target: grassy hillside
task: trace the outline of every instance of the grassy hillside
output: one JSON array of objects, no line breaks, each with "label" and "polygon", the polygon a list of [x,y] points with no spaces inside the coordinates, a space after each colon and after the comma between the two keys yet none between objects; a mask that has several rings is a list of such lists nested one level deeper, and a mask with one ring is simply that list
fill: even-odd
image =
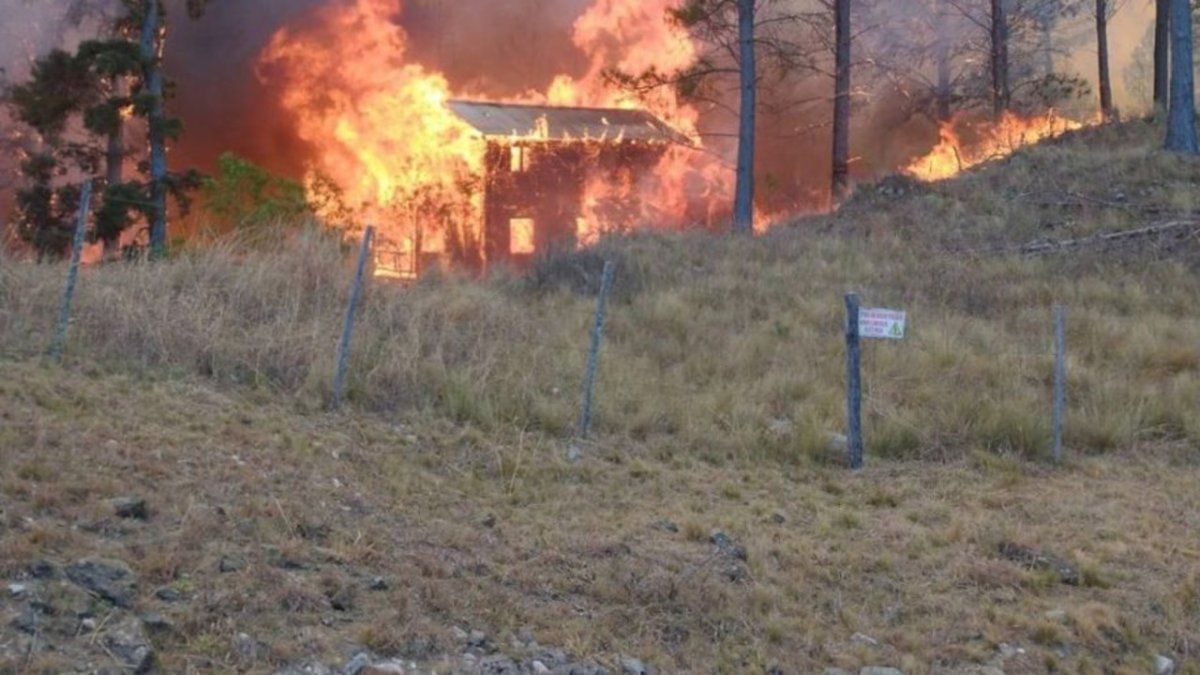
[{"label": "grassy hillside", "polygon": [[[531,668],[529,638],[619,671],[620,655],[636,656],[666,672],[818,672],[828,666],[893,665],[913,674],[988,664],[1013,672],[1147,672],[1155,654],[1171,655],[1185,672],[1200,672],[1189,652],[1200,638],[1200,551],[1194,543],[1200,479],[1200,291],[1196,238],[1189,230],[1032,257],[1007,248],[1195,219],[1200,165],[1153,152],[1155,129],[1136,123],[1075,134],[943,184],[925,186],[894,179],[866,188],[838,215],[802,220],[751,242],[693,235],[641,236],[545,263],[529,277],[431,277],[412,287],[373,283],[357,328],[348,411],[325,411],[350,271],[345,251],[326,236],[293,232],[268,252],[232,241],[184,252],[166,264],[108,266],[83,272],[64,368],[41,364],[64,270],[0,261],[0,445],[6,470],[0,489],[0,573],[21,584],[40,557],[64,566],[88,554],[125,560],[139,579],[135,609],[162,613],[175,625],[151,639],[165,671],[273,670],[308,660],[342,663],[356,646],[426,664],[469,670],[459,655],[469,645],[454,629],[484,631],[491,645]],[[865,349],[868,470],[850,475],[828,456],[829,435],[842,431],[842,294],[857,289],[868,304],[909,310],[910,339]],[[577,447],[571,438],[601,259],[620,263],[599,381],[595,439]],[[1068,465],[1048,466],[1051,307],[1069,308]],[[0,668],[57,670],[84,657],[105,660],[105,639],[46,635],[57,651],[30,650],[28,633],[0,628]],[[143,495],[152,507],[148,521],[116,519],[109,498]],[[1043,565],[1021,551],[1050,552],[1073,566],[1074,585]],[[18,617],[29,602],[12,595],[0,610]],[[154,592],[173,587],[183,599],[165,603]]]}]

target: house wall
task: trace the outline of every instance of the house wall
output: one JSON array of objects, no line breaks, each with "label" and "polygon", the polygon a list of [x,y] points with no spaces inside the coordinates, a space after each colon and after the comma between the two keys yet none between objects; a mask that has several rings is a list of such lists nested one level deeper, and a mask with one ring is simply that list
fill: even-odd
[{"label": "house wall", "polygon": [[[521,266],[527,265],[534,257],[559,248],[569,250],[575,248],[578,222],[583,213],[583,202],[586,185],[591,176],[598,175],[603,179],[616,181],[620,172],[632,172],[636,175],[652,171],[665,151],[665,146],[628,143],[534,143],[522,145],[494,142],[488,144],[485,157],[484,232],[484,248],[488,265],[506,261]],[[532,246],[526,246],[523,235],[526,231],[532,234]],[[629,208],[631,214],[639,209]]]}]

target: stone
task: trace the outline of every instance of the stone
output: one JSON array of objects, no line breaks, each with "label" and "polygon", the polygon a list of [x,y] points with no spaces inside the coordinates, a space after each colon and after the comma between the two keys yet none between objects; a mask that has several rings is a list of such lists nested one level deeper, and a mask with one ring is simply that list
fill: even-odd
[{"label": "stone", "polygon": [[1174,675],[1176,671],[1176,665],[1173,659],[1160,654],[1155,656],[1154,663],[1154,669],[1155,675]]},{"label": "stone", "polygon": [[176,602],[182,599],[182,594],[177,589],[170,587],[162,587],[155,591],[155,595],[158,599],[169,603]]},{"label": "stone", "polygon": [[489,513],[482,522],[483,526],[490,529],[495,527],[497,523],[497,520],[495,516]]},{"label": "stone", "polygon": [[880,666],[870,666],[860,669],[859,675],[904,675],[904,673],[898,669],[892,667]]},{"label": "stone", "polygon": [[631,657],[621,657],[619,661],[622,675],[651,675],[650,670],[646,667],[642,661]]},{"label": "stone", "polygon": [[322,663],[318,662],[307,662],[301,664],[287,667],[276,672],[276,675],[333,675],[333,671],[329,667]]},{"label": "stone", "polygon": [[368,654],[364,652],[360,652],[351,659],[341,671],[342,675],[360,675],[361,672],[370,665],[371,660]]},{"label": "stone", "polygon": [[520,675],[521,671],[520,667],[509,657],[503,654],[496,654],[481,659],[478,666],[479,672],[488,675]]},{"label": "stone", "polygon": [[152,646],[147,638],[140,621],[133,618],[128,618],[107,631],[104,637],[103,642],[109,652],[127,668],[136,674],[148,673],[153,667],[155,655]]},{"label": "stone", "polygon": [[835,667],[826,668],[823,672],[823,675],[852,675],[850,672],[844,669]]},{"label": "stone", "polygon": [[384,591],[389,590],[390,586],[389,582],[384,577],[376,576],[371,579],[368,585],[368,589],[372,591]]},{"label": "stone", "polygon": [[369,665],[360,672],[360,675],[406,675],[406,670],[403,664],[398,661],[393,660]]},{"label": "stone", "polygon": [[1076,567],[1064,559],[1051,553],[1034,549],[1010,542],[1001,542],[998,547],[998,552],[1002,557],[1032,569],[1051,571],[1057,575],[1061,583],[1074,586],[1081,585],[1082,576]]},{"label": "stone", "polygon": [[743,561],[747,560],[747,553],[744,547],[735,544],[731,538],[726,534],[722,532],[718,532],[713,534],[709,541],[717,548],[718,552],[724,555]]},{"label": "stone", "polygon": [[1048,620],[1060,623],[1066,623],[1068,616],[1067,611],[1060,609],[1056,609],[1045,612],[1044,617]]},{"label": "stone", "polygon": [[141,620],[145,629],[152,633],[168,633],[174,630],[175,626],[173,622],[168,619],[161,614],[156,612],[147,612],[141,616]]},{"label": "stone", "polygon": [[127,496],[114,499],[110,502],[116,515],[121,518],[130,519],[145,520],[149,518],[149,510],[146,502],[144,498],[133,496]]},{"label": "stone", "polygon": [[786,522],[786,518],[781,512],[776,512],[771,515],[771,520],[774,524],[781,525]]},{"label": "stone", "polygon": [[221,573],[228,573],[240,571],[245,568],[245,563],[239,558],[228,556],[222,556],[218,564],[218,571]]},{"label": "stone", "polygon": [[543,675],[551,672],[550,668],[539,660],[533,660],[530,664],[530,668],[535,675]]},{"label": "stone", "polygon": [[667,518],[654,523],[653,527],[658,530],[669,533],[674,534],[679,532],[679,528],[677,524]]},{"label": "stone", "polygon": [[460,642],[465,643],[469,640],[469,633],[463,629],[457,626],[455,626],[450,630],[455,639]]},{"label": "stone", "polygon": [[249,635],[245,633],[240,633],[235,636],[233,643],[234,652],[243,660],[248,661],[252,661],[256,660],[260,652],[260,643]]},{"label": "stone", "polygon": [[132,603],[136,585],[136,578],[132,570],[124,562],[97,558],[86,558],[66,568],[66,576],[71,582],[111,602],[119,607],[128,608]]},{"label": "stone", "polygon": [[41,579],[50,579],[58,576],[58,566],[46,559],[40,559],[29,565],[29,572],[34,578]]},{"label": "stone", "polygon": [[478,630],[474,630],[470,632],[467,641],[468,648],[471,648],[483,650],[487,648],[489,640],[486,634]]},{"label": "stone", "polygon": [[8,584],[8,590],[11,597],[15,599],[21,599],[28,593],[28,587],[24,584],[16,583]]}]

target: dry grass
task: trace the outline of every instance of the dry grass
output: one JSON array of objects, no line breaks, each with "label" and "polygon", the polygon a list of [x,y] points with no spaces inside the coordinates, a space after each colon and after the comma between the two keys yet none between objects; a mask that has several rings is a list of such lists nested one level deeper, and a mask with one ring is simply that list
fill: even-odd
[{"label": "dry grass", "polygon": [[[577,261],[559,260],[533,281],[500,274],[483,282],[442,275],[409,287],[373,283],[357,327],[347,414],[324,412],[350,274],[346,250],[316,233],[289,234],[269,253],[233,242],[182,252],[168,263],[87,269],[82,276],[64,370],[30,363],[45,349],[64,270],[0,260],[0,444],[4,465],[0,569],[10,576],[40,554],[68,558],[94,549],[133,561],[148,582],[181,585],[196,601],[179,610],[182,639],[163,645],[167,668],[257,669],[358,643],[423,659],[453,648],[448,626],[477,626],[502,637],[529,626],[541,642],[604,658],[631,652],[673,671],[757,672],[778,663],[789,673],[887,662],[914,673],[991,660],[1002,642],[1027,648],[1011,672],[1144,672],[1155,651],[1188,659],[1200,635],[1195,524],[1200,401],[1200,294],[1192,245],[1041,260],[945,253],[1193,215],[1198,166],[1148,153],[1148,135],[1134,123],[1068,139],[919,194],[898,198],[867,194],[837,217],[810,220],[753,241],[676,234],[605,243],[599,251],[623,261],[602,361],[595,441],[578,464],[564,461],[576,409],[593,302],[570,277]],[[842,294],[853,288],[870,304],[908,309],[912,335],[902,344],[869,344],[865,356],[868,471],[851,476],[824,460],[825,435],[842,429]],[[1051,306],[1070,308],[1069,464],[1059,472],[1040,463],[1048,446]],[[996,544],[1007,539],[1054,550],[1081,565],[1085,586],[1071,589],[996,557]],[[148,490],[158,514],[147,528],[106,534],[75,526],[105,520],[103,498]],[[749,551],[744,570],[732,570],[707,541],[719,529]],[[229,646],[237,632],[251,631],[271,648],[247,664]],[[361,581],[377,574],[401,580],[384,594],[363,593]],[[227,554],[251,561],[233,576],[212,572]],[[339,597],[354,606],[323,626]],[[876,638],[879,648],[850,639],[858,631]],[[654,526],[663,518],[675,522],[678,534]]]},{"label": "dry grass", "polygon": [[[1097,672],[1145,672],[1154,653],[1170,653],[1193,674],[1200,621],[1200,553],[1194,535],[1200,504],[1200,458],[1190,446],[1141,445],[1074,462],[1070,470],[1050,470],[985,453],[954,462],[876,460],[858,475],[817,465],[705,462],[681,452],[669,457],[611,448],[569,464],[562,444],[510,428],[485,434],[426,415],[388,421],[371,414],[296,413],[291,406],[259,402],[254,394],[221,393],[187,378],[157,382],[117,375],[77,375],[42,366],[7,364],[0,387],[5,465],[15,467],[0,486],[0,578],[13,579],[39,557],[64,562],[95,554],[129,560],[141,578],[138,605],[166,614],[178,631],[155,639],[166,672],[247,670],[262,673],[309,657],[338,661],[349,645],[363,644],[383,654],[426,660],[461,649],[450,628],[484,629],[501,646],[526,629],[539,641],[612,664],[618,654],[634,654],[669,672],[817,672],[829,665],[893,664],[917,675],[944,667],[993,661],[1004,643],[1027,651],[1006,661],[1006,672]],[[1072,587],[998,556],[997,543],[1011,540],[1066,556],[1083,570],[1084,585]],[[131,492],[148,497],[154,516],[146,523],[114,520],[105,500]],[[747,551],[745,563],[719,553],[708,541],[719,530]],[[251,658],[234,650],[235,636],[244,631],[263,645]],[[170,605],[153,599],[158,586],[172,586],[186,598]],[[243,562],[236,572],[218,573],[222,557]],[[368,590],[376,575],[390,580],[388,591]]]}]

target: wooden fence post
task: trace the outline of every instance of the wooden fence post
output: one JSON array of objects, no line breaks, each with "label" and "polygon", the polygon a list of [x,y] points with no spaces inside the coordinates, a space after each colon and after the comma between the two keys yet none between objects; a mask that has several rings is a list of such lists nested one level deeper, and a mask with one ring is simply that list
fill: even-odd
[{"label": "wooden fence post", "polygon": [[846,316],[846,380],[847,408],[847,438],[848,462],[851,469],[860,469],[863,465],[863,443],[861,421],[861,342],[859,326],[860,306],[859,296],[853,292],[845,296]]},{"label": "wooden fence post", "polygon": [[580,438],[587,438],[590,431],[595,381],[597,374],[599,357],[606,319],[607,301],[615,276],[615,264],[607,260],[604,265],[591,339],[591,343],[585,377],[583,398],[577,432]]},{"label": "wooden fence post", "polygon": [[350,349],[356,312],[362,296],[367,264],[375,231],[373,226],[368,226],[365,230],[359,253],[356,271],[338,350],[336,373],[334,381],[332,406],[335,410],[341,407],[348,367]]},{"label": "wooden fence post", "polygon": [[56,362],[61,362],[66,340],[72,302],[76,287],[91,200],[93,187],[91,178],[83,184],[72,245],[72,250],[67,280],[60,306],[55,332],[48,353],[50,358]]},{"label": "wooden fence post", "polygon": [[1054,370],[1053,434],[1053,458],[1056,463],[1061,463],[1063,450],[1063,429],[1066,401],[1066,391],[1065,334],[1066,312],[1062,306],[1056,306],[1054,312],[1055,335],[1054,342],[1055,355]]}]

